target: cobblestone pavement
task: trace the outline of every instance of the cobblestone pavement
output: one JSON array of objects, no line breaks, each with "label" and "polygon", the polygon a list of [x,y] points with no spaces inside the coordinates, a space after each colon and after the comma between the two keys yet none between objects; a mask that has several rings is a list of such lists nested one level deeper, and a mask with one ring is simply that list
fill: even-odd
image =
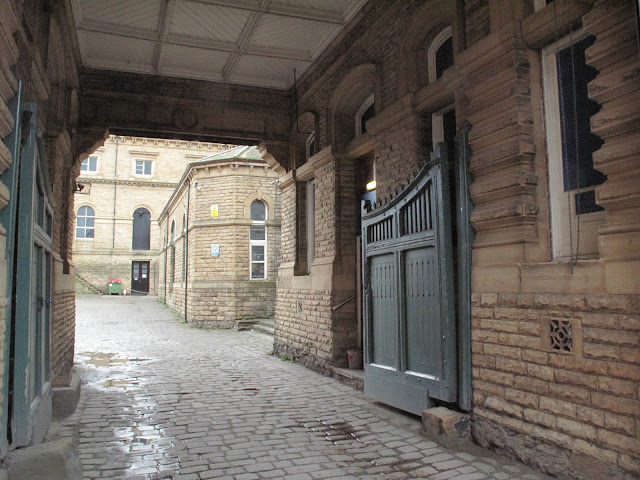
[{"label": "cobblestone pavement", "polygon": [[302,367],[268,354],[273,338],[256,332],[194,330],[151,297],[86,297],[77,300],[76,370],[84,377],[80,405],[72,416],[52,428],[51,438],[74,437],[84,469],[84,479],[170,480],[240,479],[398,479],[417,478],[466,480],[481,479],[542,479],[547,477],[477,447],[463,451],[443,448],[420,435],[420,420],[374,403],[353,389]]}]

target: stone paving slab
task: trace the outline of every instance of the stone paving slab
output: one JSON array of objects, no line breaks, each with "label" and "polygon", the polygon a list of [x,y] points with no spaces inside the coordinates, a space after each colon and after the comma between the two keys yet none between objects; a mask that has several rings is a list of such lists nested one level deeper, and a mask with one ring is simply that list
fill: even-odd
[{"label": "stone paving slab", "polygon": [[72,438],[83,465],[85,479],[153,480],[260,479],[320,480],[329,479],[520,479],[533,480],[549,478],[524,466],[479,448],[446,449],[420,435],[421,420],[370,401],[361,393],[335,380],[269,354],[274,339],[256,331],[198,330],[180,322],[172,312],[151,297],[84,297],[77,299],[76,371],[82,375],[83,385],[79,407],[73,415],[52,427],[50,438]]}]

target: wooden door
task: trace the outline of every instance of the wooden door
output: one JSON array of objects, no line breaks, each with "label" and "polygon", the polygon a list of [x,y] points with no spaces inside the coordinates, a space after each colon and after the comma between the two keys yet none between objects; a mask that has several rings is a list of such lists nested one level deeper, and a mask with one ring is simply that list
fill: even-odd
[{"label": "wooden door", "polygon": [[133,261],[132,264],[131,286],[132,294],[145,295],[149,293],[149,269],[150,261]]},{"label": "wooden door", "polygon": [[416,414],[432,406],[434,398],[446,402],[456,402],[458,393],[454,276],[447,148],[439,143],[430,160],[409,187],[391,202],[376,209],[363,208],[363,283],[365,290],[364,329],[365,393],[374,399],[403,410]]},{"label": "wooden door", "polygon": [[17,208],[17,228],[16,243],[19,247],[14,250],[15,282],[12,303],[11,341],[9,361],[11,371],[10,376],[9,420],[11,432],[11,444],[15,447],[38,443],[42,440],[50,423],[52,408],[51,399],[50,344],[52,289],[52,232],[53,210],[50,201],[50,184],[46,166],[43,140],[37,126],[36,117],[37,109],[34,104],[27,104],[24,109],[25,118],[30,117],[24,133],[18,171]]}]

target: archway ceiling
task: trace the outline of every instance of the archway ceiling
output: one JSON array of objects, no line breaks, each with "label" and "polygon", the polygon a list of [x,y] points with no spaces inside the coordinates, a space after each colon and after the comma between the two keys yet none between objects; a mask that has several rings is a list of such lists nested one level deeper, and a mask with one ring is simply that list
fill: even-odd
[{"label": "archway ceiling", "polygon": [[287,89],[292,85],[294,68],[298,76],[302,74],[367,1],[361,0],[71,0],[83,65],[86,67],[272,88]]}]

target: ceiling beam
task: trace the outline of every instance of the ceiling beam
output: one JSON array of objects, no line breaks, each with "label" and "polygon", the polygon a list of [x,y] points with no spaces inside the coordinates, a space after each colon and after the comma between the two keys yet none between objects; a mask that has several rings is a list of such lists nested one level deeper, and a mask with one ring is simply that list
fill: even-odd
[{"label": "ceiling beam", "polygon": [[187,0],[190,1],[210,5],[256,12],[261,11],[267,13],[327,23],[342,25],[346,22],[342,13],[333,11],[285,5],[269,5],[266,9],[262,10],[258,4],[254,1],[235,0],[233,3],[226,0]]},{"label": "ceiling beam", "polygon": [[[163,43],[170,45],[197,48],[213,51],[233,53],[240,52],[237,43],[193,37],[177,34],[165,33],[163,42],[159,37],[158,32],[130,27],[109,24],[92,21],[84,21],[77,31],[92,32],[120,36],[140,40],[150,41],[158,44]],[[244,53],[263,57],[289,59],[308,61],[312,61],[312,52],[305,50],[270,47],[247,46]]]},{"label": "ceiling beam", "polygon": [[175,0],[162,0],[161,9],[158,21],[158,31],[157,33],[159,41],[155,44],[152,62],[154,74],[158,74],[160,65],[163,43],[169,31],[170,24],[172,17],[175,4]]},{"label": "ceiling beam", "polygon": [[233,68],[237,62],[241,54],[244,53],[250,39],[254,33],[257,25],[265,9],[269,4],[271,0],[261,0],[260,5],[260,11],[254,11],[249,15],[241,32],[237,45],[238,51],[232,54],[228,59],[222,70],[222,75],[224,80],[227,81],[231,74]]}]

